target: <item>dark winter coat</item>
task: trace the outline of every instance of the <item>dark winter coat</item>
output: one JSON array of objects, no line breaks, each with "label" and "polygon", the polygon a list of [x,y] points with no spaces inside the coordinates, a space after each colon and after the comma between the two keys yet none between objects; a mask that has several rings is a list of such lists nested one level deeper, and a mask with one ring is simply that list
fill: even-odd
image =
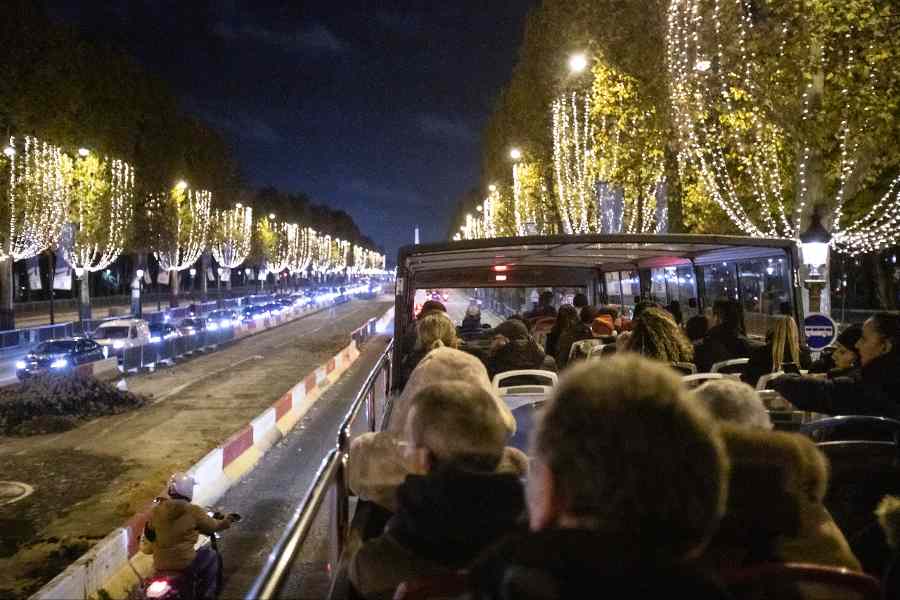
[{"label": "dark winter coat", "polygon": [[847,377],[823,380],[817,378],[789,375],[777,378],[768,384],[768,389],[774,389],[799,409],[831,415],[869,415],[900,419],[900,352],[891,352],[874,359],[861,369],[861,378],[857,380]]},{"label": "dark winter coat", "polygon": [[713,364],[732,359],[750,357],[752,350],[759,346],[743,335],[729,331],[720,326],[713,326],[708,332],[701,342],[695,346],[695,353],[694,360],[699,372],[709,372]]},{"label": "dark winter coat", "polygon": [[472,600],[512,600],[518,598],[537,600],[556,600],[582,598],[646,599],[665,598],[689,598],[693,600],[717,600],[730,598],[721,585],[712,578],[689,566],[662,563],[637,554],[632,540],[616,538],[585,530],[567,529],[554,529],[510,537],[481,557],[470,570],[469,579]]},{"label": "dark winter coat", "polygon": [[397,492],[398,509],[381,536],[365,543],[350,562],[350,577],[356,589],[366,598],[391,598],[396,587],[402,582],[422,577],[447,574],[468,566],[479,552],[505,535],[524,526],[524,494],[520,478],[512,474],[478,473],[446,467],[424,476],[408,476]]},{"label": "dark winter coat", "polygon": [[570,328],[560,334],[556,359],[557,367],[562,370],[568,363],[569,355],[572,346],[575,342],[594,338],[590,325],[584,323],[579,320],[574,323]]},{"label": "dark winter coat", "polygon": [[[755,386],[760,377],[772,372],[772,353],[773,349],[771,341],[768,339],[765,345],[756,347],[752,349],[749,357],[749,362],[746,366],[742,375],[742,380],[750,385]],[[782,363],[782,369],[786,372],[797,372],[801,369],[809,369],[811,365],[811,357],[809,349],[806,345],[801,345],[799,354],[800,364],[797,365],[790,361],[791,356],[787,353],[784,357],[785,362]]]}]

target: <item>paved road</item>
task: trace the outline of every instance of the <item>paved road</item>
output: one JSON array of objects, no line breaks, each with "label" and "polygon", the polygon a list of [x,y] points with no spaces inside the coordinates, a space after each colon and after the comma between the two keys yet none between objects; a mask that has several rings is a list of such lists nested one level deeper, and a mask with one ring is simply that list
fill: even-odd
[{"label": "paved road", "polygon": [[[447,309],[448,314],[456,324],[461,324],[468,307],[472,303],[472,298],[459,290],[449,290],[449,300],[444,303]],[[481,316],[481,322],[489,324],[493,327],[505,320],[500,316],[482,307]]]},{"label": "paved road", "polygon": [[382,315],[391,304],[384,301],[354,301],[236,342],[232,346],[153,373],[128,379],[130,390],[150,396],[151,405],[128,413],[101,418],[64,433],[26,438],[0,438],[0,470],[4,479],[27,482],[36,492],[18,503],[0,507],[0,597],[18,597],[44,583],[98,539],[130,517],[162,489],[169,473],[187,468],[270,405],[349,342],[349,333],[373,317]]}]

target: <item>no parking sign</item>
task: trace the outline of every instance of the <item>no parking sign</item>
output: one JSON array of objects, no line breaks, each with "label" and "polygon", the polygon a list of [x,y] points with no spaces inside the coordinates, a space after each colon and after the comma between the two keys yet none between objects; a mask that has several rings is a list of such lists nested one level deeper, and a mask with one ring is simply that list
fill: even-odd
[{"label": "no parking sign", "polygon": [[837,334],[837,329],[835,323],[831,318],[823,314],[815,313],[807,316],[804,320],[803,324],[808,346],[813,351],[820,351],[830,345],[834,340]]}]

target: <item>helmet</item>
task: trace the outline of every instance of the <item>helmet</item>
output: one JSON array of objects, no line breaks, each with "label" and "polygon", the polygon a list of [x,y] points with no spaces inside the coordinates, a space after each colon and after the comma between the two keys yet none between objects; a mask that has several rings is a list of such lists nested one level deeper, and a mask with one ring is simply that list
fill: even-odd
[{"label": "helmet", "polygon": [[181,472],[176,472],[169,478],[168,487],[168,492],[169,496],[177,496],[192,502],[193,496],[193,489],[196,484],[196,480],[188,474]]}]

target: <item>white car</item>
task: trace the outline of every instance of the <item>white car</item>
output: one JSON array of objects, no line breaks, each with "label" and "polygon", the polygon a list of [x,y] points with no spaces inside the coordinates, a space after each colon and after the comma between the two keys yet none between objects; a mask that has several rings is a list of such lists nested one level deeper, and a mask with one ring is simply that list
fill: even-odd
[{"label": "white car", "polygon": [[96,343],[113,351],[121,350],[150,343],[151,333],[147,321],[140,319],[118,319],[104,322],[95,329],[91,337]]}]

